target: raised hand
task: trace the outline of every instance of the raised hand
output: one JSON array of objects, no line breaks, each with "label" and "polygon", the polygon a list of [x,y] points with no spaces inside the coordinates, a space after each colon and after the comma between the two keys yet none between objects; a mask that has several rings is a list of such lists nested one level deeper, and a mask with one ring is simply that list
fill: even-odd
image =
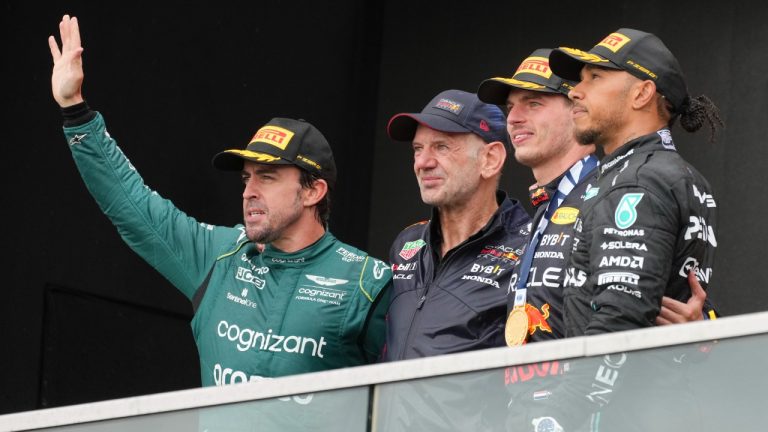
[{"label": "raised hand", "polygon": [[660,312],[656,320],[656,325],[662,325],[687,322],[701,320],[704,318],[702,310],[706,299],[706,293],[700,284],[695,274],[695,270],[693,269],[689,272],[688,279],[692,295],[686,304],[668,297],[663,297]]},{"label": "raised hand", "polygon": [[48,37],[48,41],[54,64],[51,81],[53,96],[57,103],[62,107],[72,106],[83,101],[81,89],[84,76],[82,64],[82,50],[78,22],[76,17],[70,18],[68,14],[64,16],[59,24],[60,36],[62,44],[61,51],[53,35]]}]

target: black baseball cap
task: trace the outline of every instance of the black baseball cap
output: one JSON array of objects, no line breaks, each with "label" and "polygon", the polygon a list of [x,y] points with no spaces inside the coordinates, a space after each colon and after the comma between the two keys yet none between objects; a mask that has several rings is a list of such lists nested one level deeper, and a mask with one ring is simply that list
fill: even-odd
[{"label": "black baseball cap", "polygon": [[393,139],[399,141],[413,141],[418,125],[423,125],[438,131],[450,133],[473,133],[479,136],[487,143],[501,141],[508,150],[511,146],[506,128],[506,117],[498,106],[481,102],[476,94],[458,90],[446,90],[434,97],[424,108],[420,113],[402,113],[394,115],[390,120],[387,126],[388,135]]},{"label": "black baseball cap", "polygon": [[258,130],[244,150],[236,149],[229,149],[215,155],[212,162],[217,169],[228,171],[242,171],[244,160],[263,164],[294,165],[303,170],[316,174],[330,183],[334,183],[336,179],[336,167],[331,148],[328,142],[319,130],[306,121],[283,118],[274,118]]},{"label": "black baseball cap", "polygon": [[568,80],[579,81],[581,68],[586,64],[612,69],[623,70],[640,79],[654,81],[658,92],[670,102],[675,112],[680,112],[688,96],[688,91],[683,72],[677,60],[660,39],[653,34],[629,28],[622,28],[609,35],[587,52],[572,48],[563,47],[553,50],[550,56],[550,65],[554,73]]},{"label": "black baseball cap", "polygon": [[497,105],[505,105],[511,88],[517,88],[548,93],[559,93],[566,96],[576,83],[564,79],[553,73],[549,65],[549,57],[552,49],[537,49],[526,58],[519,66],[512,77],[508,78],[498,77],[488,79],[482,82],[478,89],[477,95],[481,101]]}]

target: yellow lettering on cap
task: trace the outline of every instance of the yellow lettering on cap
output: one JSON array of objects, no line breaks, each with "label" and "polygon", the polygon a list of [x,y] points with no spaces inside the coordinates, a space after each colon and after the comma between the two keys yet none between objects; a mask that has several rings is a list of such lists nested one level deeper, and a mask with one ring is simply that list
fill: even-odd
[{"label": "yellow lettering on cap", "polygon": [[281,149],[284,150],[294,135],[294,133],[286,129],[275,126],[266,125],[257,131],[249,144],[256,142],[261,142],[272,145]]},{"label": "yellow lettering on cap", "polygon": [[602,46],[610,50],[615,53],[619,51],[622,47],[628,43],[631,39],[625,35],[618,33],[612,33],[595,46]]},{"label": "yellow lettering on cap", "polygon": [[651,79],[655,80],[659,77],[656,74],[645,67],[631,60],[627,60],[627,64],[640,71],[649,76]]},{"label": "yellow lettering on cap", "polygon": [[552,73],[549,65],[548,58],[532,56],[525,59],[518,68],[513,76],[516,76],[521,73],[529,73],[541,76],[548,80],[551,77]]},{"label": "yellow lettering on cap", "polygon": [[302,155],[297,155],[295,159],[300,160],[314,167],[318,170],[321,170],[321,166],[319,164],[312,160],[307,158]]}]

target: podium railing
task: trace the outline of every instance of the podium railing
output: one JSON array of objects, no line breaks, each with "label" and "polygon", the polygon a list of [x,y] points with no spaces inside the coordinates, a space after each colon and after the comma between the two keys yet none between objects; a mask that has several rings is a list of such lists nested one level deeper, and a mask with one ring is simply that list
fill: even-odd
[{"label": "podium railing", "polygon": [[764,389],[768,388],[768,312],[723,318],[716,320],[526,345],[518,348],[503,348],[291,376],[232,386],[187,390],[4,415],[0,416],[0,431],[44,429],[88,432],[134,430],[191,431],[300,430],[327,431],[470,430],[534,430],[536,422],[549,417],[573,430],[635,430],[762,430],[768,419]]}]

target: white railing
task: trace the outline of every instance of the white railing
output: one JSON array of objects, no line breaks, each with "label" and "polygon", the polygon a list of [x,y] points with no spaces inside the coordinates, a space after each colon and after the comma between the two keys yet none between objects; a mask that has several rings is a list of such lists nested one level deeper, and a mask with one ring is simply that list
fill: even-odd
[{"label": "white railing", "polygon": [[4,415],[0,415],[0,432],[36,429],[171,412],[330,390],[368,386],[445,375],[553,360],[587,357],[604,354],[639,350],[768,333],[768,312],[764,312],[680,325],[652,328],[597,336],[574,338],[557,341],[532,344],[517,348],[501,348],[398,362],[365,366],[292,376],[224,387],[212,387],[164,393]]}]

